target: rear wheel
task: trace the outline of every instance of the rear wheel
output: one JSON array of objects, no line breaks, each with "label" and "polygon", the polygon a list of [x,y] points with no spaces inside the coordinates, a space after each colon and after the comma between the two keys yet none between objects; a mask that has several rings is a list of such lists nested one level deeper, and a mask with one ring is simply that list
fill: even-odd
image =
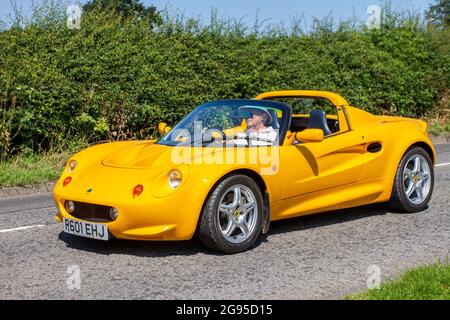
[{"label": "rear wheel", "polygon": [[235,253],[247,250],[254,245],[261,233],[263,210],[263,198],[260,190],[258,186],[252,179],[247,176],[241,175],[234,175],[225,179],[217,185],[209,197],[203,211],[199,228],[199,238],[209,248],[227,253]]},{"label": "rear wheel", "polygon": [[414,147],[407,152],[403,157],[398,167],[395,179],[392,196],[390,202],[391,206],[396,209],[407,212],[416,212],[425,210],[432,195],[434,184],[434,174],[432,161],[428,153],[423,149],[419,147]]}]

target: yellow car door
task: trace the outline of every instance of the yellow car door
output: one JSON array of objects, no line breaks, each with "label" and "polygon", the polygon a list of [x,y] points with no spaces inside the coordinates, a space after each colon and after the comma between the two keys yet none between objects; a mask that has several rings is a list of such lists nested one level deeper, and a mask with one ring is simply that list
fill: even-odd
[{"label": "yellow car door", "polygon": [[302,143],[295,145],[285,145],[280,148],[280,171],[283,181],[281,189],[281,198],[285,199],[358,182],[365,166],[364,155],[363,137],[354,131],[346,132],[326,137],[322,142],[314,142]]}]

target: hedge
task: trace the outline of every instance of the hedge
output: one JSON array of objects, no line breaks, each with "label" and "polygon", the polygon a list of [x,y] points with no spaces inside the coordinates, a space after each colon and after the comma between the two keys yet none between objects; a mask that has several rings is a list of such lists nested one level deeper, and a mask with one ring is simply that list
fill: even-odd
[{"label": "hedge", "polygon": [[407,17],[385,12],[381,30],[368,30],[360,23],[341,22],[328,24],[317,21],[312,31],[305,33],[294,26],[286,29],[275,27],[250,31],[238,23],[216,20],[205,26],[196,20],[166,15],[158,27],[146,20],[126,18],[107,13],[94,11],[84,15],[80,31],[66,28],[64,14],[48,14],[35,21],[3,28],[0,33],[0,160],[20,152],[45,150],[81,140],[92,142],[100,140],[145,139],[155,135],[155,125],[161,120],[174,124],[199,104],[215,99],[230,98],[251,98],[264,91],[280,89],[311,89],[335,91],[343,95],[354,105],[377,114],[391,114],[422,117],[434,111],[448,91],[450,56],[445,40],[449,38],[447,31],[430,30],[416,17]]}]

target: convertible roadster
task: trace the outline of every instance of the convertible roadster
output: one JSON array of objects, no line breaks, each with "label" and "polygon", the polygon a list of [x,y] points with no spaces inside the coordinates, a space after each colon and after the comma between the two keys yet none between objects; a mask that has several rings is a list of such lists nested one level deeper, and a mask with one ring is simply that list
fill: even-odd
[{"label": "convertible roadster", "polygon": [[319,91],[279,91],[265,93],[252,100],[223,100],[206,103],[196,108],[172,129],[162,122],[158,127],[163,136],[158,141],[131,141],[100,144],[84,150],[71,157],[54,189],[54,197],[58,212],[55,219],[63,223],[63,232],[102,241],[114,238],[136,240],[189,240],[196,234],[208,248],[228,253],[237,253],[253,247],[261,236],[269,231],[270,222],[310,214],[382,202],[386,202],[399,211],[414,212],[425,210],[432,195],[434,179],[433,167],[436,160],[435,150],[427,134],[427,125],[423,121],[407,118],[374,115],[352,106],[342,97],[334,93]]}]

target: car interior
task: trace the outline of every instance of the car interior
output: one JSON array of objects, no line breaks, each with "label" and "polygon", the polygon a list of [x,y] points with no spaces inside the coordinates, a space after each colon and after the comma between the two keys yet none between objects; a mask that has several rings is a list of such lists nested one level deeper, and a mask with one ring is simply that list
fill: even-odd
[{"label": "car interior", "polygon": [[340,128],[336,108],[327,100],[322,99],[300,98],[287,98],[282,100],[282,101],[292,105],[293,113],[290,127],[285,139],[284,146],[301,143],[295,139],[295,133],[297,133],[307,129],[321,129],[323,132],[325,137],[331,135],[340,131]]},{"label": "car interior", "polygon": [[[283,144],[286,145],[299,144],[300,142],[295,140],[295,133],[300,132],[306,129],[321,129],[324,133],[324,137],[331,135],[340,131],[339,123],[337,113],[334,106],[330,106],[328,102],[320,101],[315,100],[313,103],[303,103],[305,99],[297,99],[293,104],[292,101],[284,101],[292,105],[293,111],[290,127]],[[282,120],[281,115],[274,110],[268,110],[271,115],[273,120],[271,126],[275,129],[281,128],[279,124]],[[239,127],[224,130],[227,135],[231,135],[240,132],[245,131],[246,126],[245,119],[244,119]],[[300,104],[296,102],[301,101]],[[311,110],[309,113],[306,111]]]},{"label": "car interior", "polygon": [[290,131],[295,133],[296,132],[300,132],[306,129],[311,128],[315,128],[324,130],[324,135],[326,136],[330,135],[339,131],[339,123],[336,116],[328,115],[322,110],[317,109],[312,111],[311,111],[309,115],[293,115],[291,122]]}]

